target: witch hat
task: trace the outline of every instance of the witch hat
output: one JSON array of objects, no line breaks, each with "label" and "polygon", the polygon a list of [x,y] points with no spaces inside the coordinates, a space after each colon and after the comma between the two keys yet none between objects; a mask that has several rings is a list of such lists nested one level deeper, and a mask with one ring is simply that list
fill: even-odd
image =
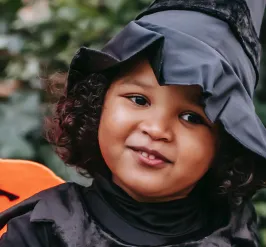
[{"label": "witch hat", "polygon": [[259,36],[262,22],[264,14],[264,12],[266,1],[264,0],[246,0],[246,2],[249,8],[251,15],[253,24],[257,34],[257,36]]},{"label": "witch hat", "polygon": [[144,50],[147,52],[152,67],[160,85],[200,85],[204,94],[205,113],[212,122],[219,121],[223,124],[225,130],[244,146],[262,157],[266,158],[266,129],[256,114],[253,99],[254,91],[259,78],[259,70],[261,47],[258,39],[265,6],[265,0],[155,0],[150,6],[131,22],[100,51],[93,50],[83,46],[75,55],[70,65],[67,91],[71,93],[72,86],[91,73],[100,72],[116,68]]}]

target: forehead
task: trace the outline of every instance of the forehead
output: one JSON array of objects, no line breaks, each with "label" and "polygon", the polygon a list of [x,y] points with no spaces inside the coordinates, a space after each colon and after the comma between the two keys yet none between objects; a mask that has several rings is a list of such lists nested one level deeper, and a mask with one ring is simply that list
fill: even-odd
[{"label": "forehead", "polygon": [[119,76],[116,78],[115,82],[120,86],[128,87],[131,86],[142,88],[150,92],[154,92],[157,91],[161,92],[166,91],[174,96],[176,93],[183,98],[192,102],[198,105],[202,105],[202,89],[199,85],[160,85],[156,78],[148,59],[144,57],[137,57],[125,65],[121,68]]}]

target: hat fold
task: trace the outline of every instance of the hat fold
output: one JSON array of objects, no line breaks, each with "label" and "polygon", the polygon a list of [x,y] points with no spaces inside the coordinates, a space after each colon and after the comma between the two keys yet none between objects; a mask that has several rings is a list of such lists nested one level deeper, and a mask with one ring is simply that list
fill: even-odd
[{"label": "hat fold", "polygon": [[171,10],[189,10],[203,13],[225,21],[230,27],[232,31],[242,46],[253,65],[257,76],[256,80],[258,83],[259,75],[259,68],[261,52],[261,46],[258,39],[260,27],[261,24],[265,6],[265,0],[155,0],[149,7],[149,8],[137,16],[137,20],[145,16],[159,12]]},{"label": "hat fold", "polygon": [[[100,51],[92,49],[85,47],[81,47],[76,53],[74,57],[71,62],[69,69],[68,82],[67,90],[70,91],[75,83],[78,83],[79,79],[91,73],[95,73],[106,70],[112,67],[121,65],[127,61],[141,52],[151,47],[156,44],[156,48],[153,55],[156,56],[156,53],[160,54],[160,48],[162,48],[164,37],[159,33],[146,29],[132,21],[127,25],[123,31],[114,38],[108,42],[104,48]],[[159,75],[160,68],[156,69],[156,74]],[[154,66],[158,66],[155,63]],[[127,36],[129,35],[134,34],[131,36]],[[135,33],[138,35],[134,35]]]}]

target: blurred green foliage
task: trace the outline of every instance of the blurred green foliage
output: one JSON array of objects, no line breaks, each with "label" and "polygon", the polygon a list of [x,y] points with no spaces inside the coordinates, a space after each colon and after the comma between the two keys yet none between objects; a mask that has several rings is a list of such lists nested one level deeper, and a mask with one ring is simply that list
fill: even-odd
[{"label": "blurred green foliage", "polygon": [[47,109],[47,99],[43,87],[47,86],[42,84],[40,78],[47,77],[56,72],[67,72],[69,62],[78,48],[83,45],[99,49],[105,43],[127,23],[136,16],[139,10],[148,5],[148,0],[129,1],[123,0],[93,0],[87,1],[64,0],[48,1],[44,0],[28,1],[16,1],[0,0],[0,9],[4,10],[0,17],[0,137],[0,158],[20,158],[34,160],[45,164],[66,180],[73,180],[84,183],[88,182],[76,174],[72,169],[65,167],[42,136],[42,121]]},{"label": "blurred green foliage", "polygon": [[[0,19],[0,120],[0,158],[20,158],[38,161],[49,167],[66,180],[73,180],[84,184],[88,181],[82,178],[72,169],[65,166],[54,153],[52,149],[46,142],[42,136],[42,121],[47,109],[47,98],[40,77],[45,77],[59,71],[66,72],[70,61],[76,50],[83,45],[95,48],[100,48],[127,23],[136,16],[138,12],[149,4],[152,0],[34,0],[18,0],[14,1],[6,0],[0,0],[0,8],[1,12]],[[257,111],[262,120],[266,125],[266,75],[265,70],[266,60],[262,60],[261,82],[256,94],[255,103]],[[255,198],[257,212],[260,216],[261,236],[266,247],[266,191],[261,191]],[[266,45],[266,21],[264,22],[261,39],[262,43]]]}]

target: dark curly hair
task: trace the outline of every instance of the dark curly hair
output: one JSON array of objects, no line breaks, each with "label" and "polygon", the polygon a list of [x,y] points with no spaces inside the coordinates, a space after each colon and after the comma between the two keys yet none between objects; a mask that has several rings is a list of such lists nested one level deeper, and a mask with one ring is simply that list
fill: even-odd
[{"label": "dark curly hair", "polygon": [[[68,165],[77,167],[83,175],[89,175],[93,177],[96,173],[102,174],[111,174],[104,162],[101,154],[98,142],[98,129],[105,95],[111,83],[110,76],[103,74],[91,74],[91,75],[71,81],[72,88],[67,92],[65,83],[63,87],[57,80],[52,80],[52,88],[56,88],[59,101],[54,106],[52,116],[47,118],[46,125],[46,138],[55,148],[56,152],[63,161]],[[213,165],[207,174],[208,180],[208,190],[211,190],[215,196],[226,197],[231,205],[240,205],[244,200],[252,197],[256,191],[265,186],[265,168],[261,164],[264,160],[241,145],[225,131],[220,123],[220,134],[221,144],[213,163]],[[63,81],[67,82],[65,77]],[[58,85],[60,86],[58,91]]]}]

